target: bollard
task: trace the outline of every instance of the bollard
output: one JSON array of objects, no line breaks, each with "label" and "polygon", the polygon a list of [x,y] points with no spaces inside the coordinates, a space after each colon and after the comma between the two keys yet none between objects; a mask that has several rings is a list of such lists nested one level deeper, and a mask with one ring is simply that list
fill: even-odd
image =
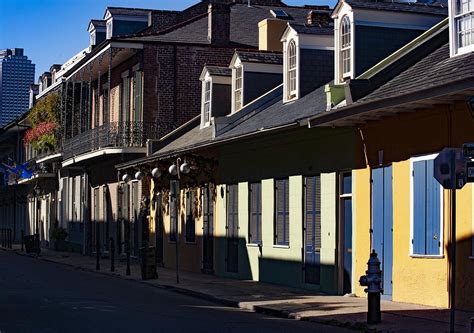
[{"label": "bollard", "polygon": [[98,223],[96,223],[96,270],[100,270],[100,227]]},{"label": "bollard", "polygon": [[111,265],[111,272],[114,272],[115,270],[114,264],[115,246],[113,237],[111,237],[110,240],[110,247]]},{"label": "bollard", "polygon": [[24,251],[24,231],[25,230],[21,229],[21,251]]},{"label": "bollard", "polygon": [[382,277],[382,272],[380,269],[380,262],[375,251],[376,250],[372,250],[368,263],[368,270],[366,271],[366,275],[360,277],[359,282],[361,286],[367,286],[364,292],[368,293],[368,301],[367,324],[376,324],[381,322],[380,298],[383,291],[381,287]]}]

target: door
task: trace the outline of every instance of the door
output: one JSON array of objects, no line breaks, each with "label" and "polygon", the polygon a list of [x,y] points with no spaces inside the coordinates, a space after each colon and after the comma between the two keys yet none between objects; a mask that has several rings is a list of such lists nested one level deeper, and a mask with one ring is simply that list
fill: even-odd
[{"label": "door", "polygon": [[202,271],[205,273],[213,273],[213,261],[214,239],[213,233],[214,223],[214,214],[213,216],[214,209],[213,196],[211,190],[208,184],[203,189],[203,266]]},{"label": "door", "polygon": [[320,176],[316,176],[312,177],[305,177],[304,185],[305,193],[305,206],[304,241],[304,282],[312,284],[320,285],[320,259],[321,237],[321,220],[320,189]]},{"label": "door", "polygon": [[238,243],[239,242],[238,235],[238,186],[237,184],[227,185],[227,210],[226,233],[227,252],[226,254],[227,268],[227,272],[238,273]]},{"label": "door", "polygon": [[163,266],[164,253],[163,248],[163,236],[164,238],[163,231],[164,233],[163,225],[162,202],[162,195],[156,195],[155,208],[155,232],[156,254],[156,263],[161,266]]},{"label": "door", "polygon": [[340,284],[343,294],[348,294],[352,293],[352,177],[351,172],[347,172],[340,175],[340,199],[339,203],[340,207],[340,249],[341,253],[340,258]]},{"label": "door", "polygon": [[372,170],[372,247],[376,252],[381,263],[382,277],[382,287],[384,290],[383,297],[390,300],[392,296],[392,275],[393,253],[393,212],[392,189],[392,166],[378,168]]}]

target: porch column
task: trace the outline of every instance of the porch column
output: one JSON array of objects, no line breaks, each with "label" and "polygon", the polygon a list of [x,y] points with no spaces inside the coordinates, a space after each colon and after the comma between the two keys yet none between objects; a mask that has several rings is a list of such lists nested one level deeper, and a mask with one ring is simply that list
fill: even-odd
[{"label": "porch column", "polygon": [[75,87],[76,83],[74,79],[73,78],[72,85],[72,104],[71,111],[72,109],[71,118],[71,138],[74,137],[74,133],[75,113]]},{"label": "porch column", "polygon": [[113,55],[112,52],[112,48],[110,48],[109,53],[108,73],[108,80],[109,88],[107,92],[108,94],[108,102],[107,104],[108,110],[106,110],[107,112],[107,116],[105,116],[105,109],[104,112],[104,123],[105,123],[109,124],[110,120],[110,116],[111,112],[110,107],[112,105],[111,100],[111,86],[112,88],[111,81],[112,59]]},{"label": "porch column", "polygon": [[78,130],[78,134],[82,133],[82,128],[83,122],[82,124],[83,112],[83,74],[83,70],[81,70],[80,75],[80,97],[79,110],[78,125],[79,123]]},{"label": "porch column", "polygon": [[87,119],[86,124],[87,122],[86,130],[92,129],[91,128],[92,106],[92,66],[93,65],[89,64],[89,87],[88,100],[87,115]]}]

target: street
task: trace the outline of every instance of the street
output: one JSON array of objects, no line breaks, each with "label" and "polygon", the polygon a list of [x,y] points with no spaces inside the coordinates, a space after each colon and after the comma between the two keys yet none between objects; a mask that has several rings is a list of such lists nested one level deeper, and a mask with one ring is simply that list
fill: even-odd
[{"label": "street", "polygon": [[0,250],[0,333],[25,332],[189,332],[295,332],[347,332],[347,330],[307,322],[275,318],[218,305],[191,297],[117,278],[104,276],[53,263],[46,262]]}]

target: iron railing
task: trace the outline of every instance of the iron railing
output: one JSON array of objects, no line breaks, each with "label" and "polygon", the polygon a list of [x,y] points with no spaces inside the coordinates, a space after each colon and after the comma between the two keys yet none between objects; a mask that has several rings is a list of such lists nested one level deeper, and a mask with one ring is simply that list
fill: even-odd
[{"label": "iron railing", "polygon": [[157,139],[173,130],[175,126],[170,122],[161,122],[151,123],[143,122],[129,121],[127,122],[111,122],[91,129],[65,140],[63,148],[63,158],[65,159],[85,153],[105,148],[120,147],[145,147],[147,139]]}]

